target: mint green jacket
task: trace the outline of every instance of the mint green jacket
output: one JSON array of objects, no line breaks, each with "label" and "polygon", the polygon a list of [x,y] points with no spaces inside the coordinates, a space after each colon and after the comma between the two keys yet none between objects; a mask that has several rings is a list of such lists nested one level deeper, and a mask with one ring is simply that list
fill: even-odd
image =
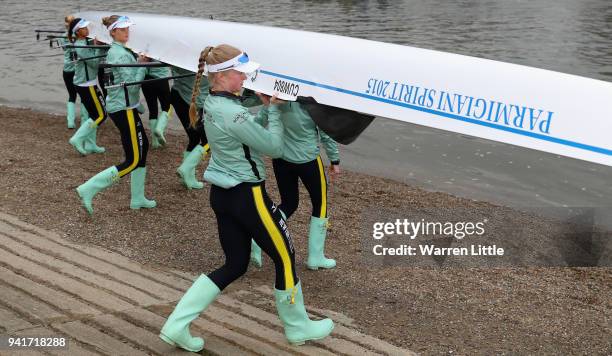
[{"label": "mint green jacket", "polygon": [[[176,90],[180,96],[187,104],[191,103],[192,92],[195,81],[195,75],[192,77],[187,77],[173,80],[172,90]],[[196,100],[196,106],[198,110],[202,108],[207,97],[209,93],[209,83],[207,77],[203,76],[200,82],[200,93]],[[190,74],[194,73],[193,72],[177,67],[172,66],[172,75],[175,76]]]},{"label": "mint green jacket", "polygon": [[157,79],[160,78],[164,78],[170,76],[170,71],[168,67],[150,67],[148,68],[147,69],[146,76]]},{"label": "mint green jacket", "polygon": [[[80,60],[75,63],[75,74],[73,82],[76,85],[82,84],[97,79],[98,69],[98,65],[101,58],[97,58],[84,61]],[[95,48],[76,48],[74,49],[79,59],[102,55],[103,52]],[[83,46],[89,44],[87,39],[78,39],[73,44]]]},{"label": "mint green jacket", "polygon": [[321,142],[326,150],[327,156],[332,164],[339,164],[339,155],[338,146],[336,142],[316,126],[309,113],[296,102],[288,102],[279,106],[281,117],[284,127],[284,142],[282,159],[297,164],[309,162],[315,160],[320,153],[319,142]]},{"label": "mint green jacket", "polygon": [[[140,95],[140,85],[133,85],[127,87],[129,106],[126,102],[125,91],[123,87],[107,88],[106,106],[107,112],[112,113],[136,107],[139,103]],[[112,70],[114,84],[142,81],[146,73],[147,67],[113,67]],[[117,42],[113,42],[107,54],[106,61],[110,64],[125,64],[136,63],[137,61],[133,54],[128,48]]]},{"label": "mint green jacket", "polygon": [[[74,49],[70,48],[64,48],[64,54],[63,71],[66,72],[74,72],[75,70],[75,66],[73,62],[73,57]],[[73,44],[66,38],[59,38],[58,40],[60,44],[62,47],[68,45]]]},{"label": "mint green jacket", "polygon": [[[204,104],[204,126],[211,152],[210,161],[203,178],[216,186],[228,189],[244,182],[250,182],[254,183],[264,181],[266,177],[265,168],[262,156],[266,155],[276,158],[282,156],[283,136],[283,125],[280,119],[280,112],[276,106],[263,107],[255,117],[241,103],[239,99],[228,93],[224,96],[209,95]],[[264,121],[268,122],[267,128],[261,125]]]}]

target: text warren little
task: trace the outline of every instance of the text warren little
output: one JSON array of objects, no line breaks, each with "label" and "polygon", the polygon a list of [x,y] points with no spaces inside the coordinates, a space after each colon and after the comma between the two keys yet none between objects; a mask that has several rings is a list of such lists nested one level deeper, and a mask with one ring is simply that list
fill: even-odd
[{"label": "text warren little", "polygon": [[416,256],[418,252],[421,256],[504,256],[504,249],[495,245],[479,245],[470,245],[470,247],[437,247],[434,245],[418,245],[418,250],[416,247],[407,245],[401,245],[398,247],[384,247],[381,245],[375,245],[373,248],[374,255],[381,256],[389,255],[390,256],[396,255],[403,256]]}]

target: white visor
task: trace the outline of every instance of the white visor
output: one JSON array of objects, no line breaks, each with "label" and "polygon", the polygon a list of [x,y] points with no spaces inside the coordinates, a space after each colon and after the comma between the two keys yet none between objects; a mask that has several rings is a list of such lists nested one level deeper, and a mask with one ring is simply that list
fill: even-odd
[{"label": "white visor", "polygon": [[215,73],[229,70],[233,69],[239,71],[243,73],[252,73],[256,71],[260,66],[260,64],[256,62],[250,60],[247,54],[243,52],[237,56],[227,61],[217,64],[210,65],[206,65],[205,70],[208,73]]},{"label": "white visor", "polygon": [[111,31],[117,28],[126,28],[131,26],[135,24],[126,16],[121,16],[113,23],[109,26],[106,28],[110,31]]},{"label": "white visor", "polygon": [[84,19],[81,19],[75,26],[73,29],[73,34],[76,34],[77,31],[82,28],[86,28],[90,23],[91,22]]}]

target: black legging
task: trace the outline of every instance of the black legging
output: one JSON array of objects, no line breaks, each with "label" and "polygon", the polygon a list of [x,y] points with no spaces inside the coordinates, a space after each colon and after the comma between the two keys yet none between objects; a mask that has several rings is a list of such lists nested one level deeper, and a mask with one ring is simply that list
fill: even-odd
[{"label": "black legging", "polygon": [[142,123],[137,110],[132,109],[128,109],[110,114],[110,117],[120,132],[122,144],[125,156],[125,160],[116,167],[119,172],[119,177],[122,177],[138,167],[145,167],[149,143]]},{"label": "black legging", "polygon": [[67,90],[69,95],[69,102],[74,103],[76,100],[77,93],[74,83],[73,85],[73,80],[75,73],[74,71],[71,72],[63,71],[63,79]]},{"label": "black legging", "polygon": [[104,68],[100,67],[99,66],[98,73],[98,82],[104,96],[105,97],[107,96],[107,92],[105,86],[105,73]]},{"label": "black legging", "polygon": [[87,87],[75,86],[81,100],[81,102],[85,107],[90,117],[96,124],[98,126],[102,124],[106,118],[107,113],[106,112],[104,99],[103,95],[97,85],[92,85]]},{"label": "black legging", "polygon": [[314,160],[306,163],[298,164],[293,163],[280,159],[273,159],[273,167],[281,199],[280,209],[285,213],[288,219],[296,210],[299,203],[298,178],[303,182],[310,196],[312,205],[312,216],[320,218],[327,218],[327,182],[324,168],[320,156]]},{"label": "black legging", "polygon": [[189,110],[189,105],[181,97],[178,91],[173,89],[170,94],[171,103],[184,129],[188,136],[189,140],[186,151],[191,152],[200,143],[203,147],[208,143],[203,124],[201,112],[200,112],[198,120],[195,127],[190,127]]},{"label": "black legging", "polygon": [[[156,120],[159,114],[157,102],[159,100],[162,111],[168,112],[170,105],[170,92],[168,80],[154,81],[156,82],[146,83],[141,85],[142,91],[146,101],[149,113],[149,120]],[[144,78],[145,80],[154,79],[153,77],[146,75]]]},{"label": "black legging", "polygon": [[242,276],[248,269],[252,238],[269,257],[274,261],[276,273],[275,288],[281,290],[287,290],[293,288],[298,282],[295,267],[295,261],[293,244],[285,221],[277,208],[268,196],[265,190],[265,183],[242,183],[232,188],[226,189],[212,185],[210,192],[210,204],[216,216],[220,242],[226,258],[225,264],[207,276],[222,290],[235,280]]}]

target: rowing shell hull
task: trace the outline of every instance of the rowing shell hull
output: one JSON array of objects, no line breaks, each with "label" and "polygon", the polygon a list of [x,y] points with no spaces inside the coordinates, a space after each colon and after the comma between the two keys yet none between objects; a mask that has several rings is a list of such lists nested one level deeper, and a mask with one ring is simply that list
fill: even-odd
[{"label": "rowing shell hull", "polygon": [[[449,53],[346,37],[286,29],[213,20],[134,13],[126,13],[136,25],[132,27],[128,45],[136,52],[146,52],[150,57],[196,72],[200,51],[206,46],[227,43],[242,49],[254,60],[262,64],[258,73],[245,82],[245,87],[269,93],[281,92],[289,96],[311,97],[323,104],[529,148],[612,166],[612,83],[535,68]],[[77,15],[92,21],[91,35],[106,42],[111,40],[106,29],[101,24],[101,18],[110,13],[84,12]]]}]

